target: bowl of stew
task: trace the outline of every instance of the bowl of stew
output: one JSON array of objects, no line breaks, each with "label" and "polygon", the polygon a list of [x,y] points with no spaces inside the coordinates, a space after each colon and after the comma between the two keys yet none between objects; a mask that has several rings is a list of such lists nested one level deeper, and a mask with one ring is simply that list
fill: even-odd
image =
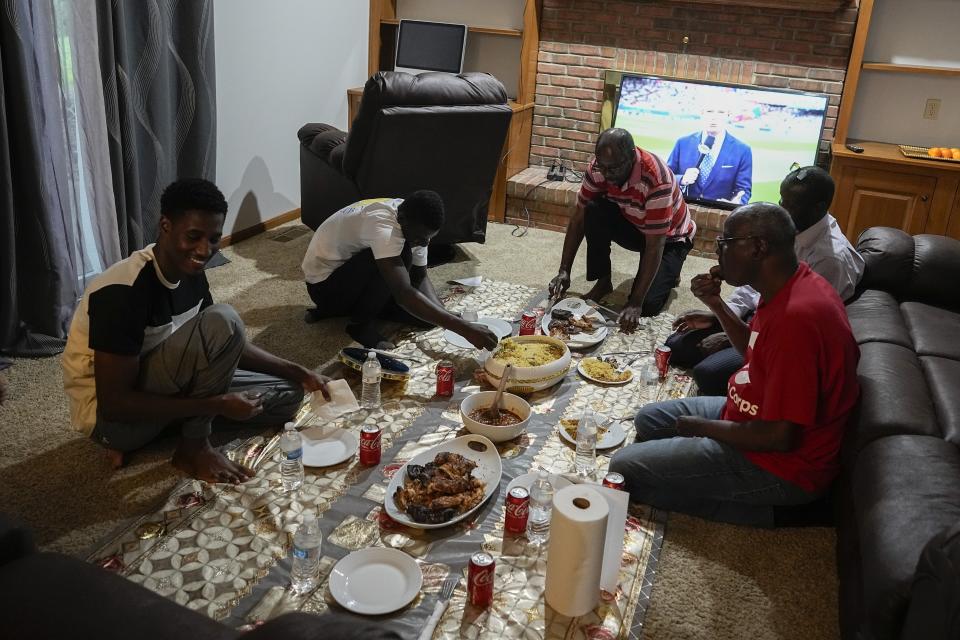
[{"label": "bowl of stew", "polygon": [[504,391],[501,403],[500,418],[496,424],[492,424],[489,418],[485,414],[494,399],[496,391],[481,391],[467,397],[461,402],[460,411],[462,420],[467,430],[471,433],[484,436],[493,442],[498,443],[514,439],[524,432],[531,413],[531,407],[522,397]]}]

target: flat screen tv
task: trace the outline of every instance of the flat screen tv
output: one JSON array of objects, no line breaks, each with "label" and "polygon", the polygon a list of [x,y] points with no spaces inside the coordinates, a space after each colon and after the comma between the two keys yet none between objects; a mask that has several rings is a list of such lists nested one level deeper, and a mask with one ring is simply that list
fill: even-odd
[{"label": "flat screen tv", "polygon": [[729,209],[748,202],[764,201],[779,202],[779,183],[791,169],[814,164],[822,132],[828,101],[828,96],[802,92],[626,74],[622,76],[613,123],[630,131],[637,145],[663,159],[677,176],[687,201]]},{"label": "flat screen tv", "polygon": [[467,26],[462,24],[443,23],[414,20],[401,20],[398,27],[395,64],[394,70],[415,73],[434,71],[460,73],[466,46]]}]

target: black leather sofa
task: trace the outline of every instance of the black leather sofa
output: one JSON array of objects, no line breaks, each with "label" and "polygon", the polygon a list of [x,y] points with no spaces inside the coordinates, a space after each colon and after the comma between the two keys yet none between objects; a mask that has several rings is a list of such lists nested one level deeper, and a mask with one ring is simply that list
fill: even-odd
[{"label": "black leather sofa", "polygon": [[348,134],[330,125],[311,123],[300,128],[301,220],[313,230],[340,208],[358,200],[379,197],[402,197],[420,188],[437,191],[445,203],[446,221],[433,243],[439,245],[485,240],[488,206],[512,113],[502,83],[487,73],[426,73],[418,75],[396,72],[378,72],[366,82],[357,116]]},{"label": "black leather sofa", "polygon": [[344,615],[330,614],[319,616],[303,613],[289,613],[278,617],[246,633],[233,629],[163,597],[124,578],[92,565],[62,554],[36,552],[30,532],[12,519],[0,513],[0,602],[0,638],[25,639],[70,638],[76,640],[109,640],[148,639],[233,640],[242,636],[246,640],[346,640],[356,638],[372,640],[401,640],[396,633],[379,628],[376,623]]},{"label": "black leather sofa", "polygon": [[856,246],[867,261],[860,296],[848,304],[848,315],[862,354],[858,370],[862,392],[858,416],[843,445],[837,546],[840,583],[840,619],[842,636],[847,640],[932,640],[960,638],[960,340],[960,241],[933,235],[911,236],[899,230],[879,227],[865,230]]}]

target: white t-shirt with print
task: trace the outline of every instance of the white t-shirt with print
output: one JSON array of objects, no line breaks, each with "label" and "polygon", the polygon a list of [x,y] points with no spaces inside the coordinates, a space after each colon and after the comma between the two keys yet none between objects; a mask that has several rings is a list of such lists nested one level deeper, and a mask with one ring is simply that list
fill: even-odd
[{"label": "white t-shirt with print", "polygon": [[[375,259],[395,257],[401,254],[405,241],[401,228],[397,220],[397,209],[404,200],[397,198],[379,198],[365,200],[346,206],[325,220],[315,232],[302,263],[302,268],[307,283],[318,283],[324,281],[340,266],[356,254],[367,249],[371,250]],[[411,247],[413,266],[426,266],[428,256],[427,247]]]}]

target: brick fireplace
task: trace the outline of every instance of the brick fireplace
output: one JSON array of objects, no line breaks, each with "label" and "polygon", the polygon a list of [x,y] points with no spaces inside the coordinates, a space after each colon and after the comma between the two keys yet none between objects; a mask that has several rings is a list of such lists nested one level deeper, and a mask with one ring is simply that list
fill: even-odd
[{"label": "brick fireplace", "polygon": [[[854,0],[844,8],[828,12],[737,5],[735,0],[718,4],[656,0],[543,0],[530,162],[531,168],[517,175],[508,187],[507,222],[526,222],[527,211],[532,225],[562,230],[578,186],[571,183],[550,183],[534,188],[544,177],[546,167],[559,159],[581,172],[593,152],[598,133],[610,124],[615,86],[610,83],[611,71],[634,72],[664,76],[810,91],[829,95],[829,106],[821,143],[821,163],[832,139],[857,15]],[[726,214],[719,210],[698,206],[693,208],[700,230],[694,251],[706,255],[712,254],[711,244]]]}]

